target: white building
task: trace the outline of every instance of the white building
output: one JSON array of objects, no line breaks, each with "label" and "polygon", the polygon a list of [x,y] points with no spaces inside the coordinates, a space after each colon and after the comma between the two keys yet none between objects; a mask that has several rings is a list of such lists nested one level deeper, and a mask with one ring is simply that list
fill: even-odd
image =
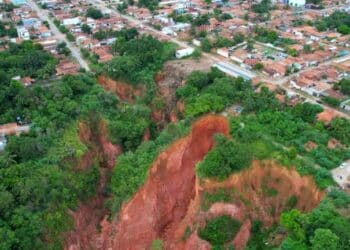
[{"label": "white building", "polygon": [[306,4],[306,0],[289,0],[288,3],[289,5],[299,7],[304,6]]},{"label": "white building", "polygon": [[181,49],[176,51],[176,58],[182,58],[188,56],[190,56],[194,51],[194,49],[192,48],[187,48],[185,49]]},{"label": "white building", "polygon": [[74,17],[76,18],[67,18],[62,21],[63,25],[67,25],[68,26],[73,25],[77,25],[81,23],[79,22],[81,22],[79,17]]},{"label": "white building", "polygon": [[20,26],[19,27],[18,25],[17,30],[18,37],[24,40],[30,40],[30,34],[28,30],[27,29],[27,28]]}]

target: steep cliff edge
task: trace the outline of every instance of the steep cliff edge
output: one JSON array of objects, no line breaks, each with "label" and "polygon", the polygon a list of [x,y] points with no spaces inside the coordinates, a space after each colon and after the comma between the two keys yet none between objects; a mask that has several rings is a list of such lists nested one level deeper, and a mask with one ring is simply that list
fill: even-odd
[{"label": "steep cliff edge", "polygon": [[109,214],[107,209],[105,209],[104,203],[108,198],[105,191],[105,187],[109,177],[109,172],[115,166],[116,157],[121,153],[121,149],[118,145],[113,145],[108,139],[106,124],[101,120],[97,125],[96,131],[85,123],[79,123],[79,132],[81,141],[88,145],[90,149],[80,160],[77,166],[77,169],[84,170],[91,168],[94,162],[98,165],[99,176],[99,180],[95,196],[80,204],[78,208],[74,211],[69,212],[73,219],[74,223],[74,229],[67,233],[65,237],[65,249],[73,250],[84,249],[94,249],[98,248],[100,233],[98,229],[102,226],[100,225]]},{"label": "steep cliff edge", "polygon": [[195,196],[195,166],[206,154],[214,144],[214,134],[221,133],[228,135],[229,131],[229,125],[225,118],[217,116],[207,116],[197,121],[194,125],[190,135],[175,142],[162,153],[159,156],[150,169],[148,180],[144,186],[122,209],[116,225],[115,236],[112,235],[111,247],[114,249],[148,249],[154,239],[160,238],[164,240],[167,248],[172,248],[175,235],[175,231],[181,221],[186,215],[190,202]]},{"label": "steep cliff edge", "polygon": [[[250,167],[232,175],[225,180],[220,182],[212,179],[199,179],[196,175],[195,165],[200,162],[214,145],[214,135],[220,133],[229,136],[229,124],[225,117],[210,115],[201,118],[193,124],[191,134],[174,142],[161,153],[153,163],[149,170],[147,181],[121,209],[111,222],[107,221],[108,214],[103,205],[106,197],[102,195],[107,174],[101,174],[99,194],[72,214],[76,223],[76,229],[69,235],[66,249],[123,249],[127,250],[150,249],[153,241],[159,238],[163,243],[164,249],[188,250],[197,249],[211,249],[211,244],[198,236],[198,230],[206,225],[207,221],[219,216],[228,215],[241,223],[240,229],[228,244],[233,246],[237,249],[244,249],[250,237],[253,220],[260,220],[267,228],[278,221],[281,213],[286,209],[296,208],[303,212],[307,212],[316,207],[325,194],[319,190],[311,177],[300,176],[294,169],[281,166],[272,160],[266,161],[254,161]],[[101,149],[105,156],[118,154],[102,133],[97,141],[101,144]],[[206,209],[203,204],[208,201],[207,194],[216,194],[220,190],[226,192],[228,199],[209,203]],[[100,130],[105,131],[104,127],[100,125]]]}]

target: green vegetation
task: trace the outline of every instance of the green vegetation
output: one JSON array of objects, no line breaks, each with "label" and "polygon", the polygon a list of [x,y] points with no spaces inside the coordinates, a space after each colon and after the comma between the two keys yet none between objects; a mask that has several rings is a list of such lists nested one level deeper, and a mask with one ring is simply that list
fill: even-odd
[{"label": "green vegetation", "polygon": [[217,189],[219,190],[214,190],[216,191],[212,193],[204,192],[202,200],[203,204],[202,203],[202,208],[205,210],[209,209],[211,205],[217,202],[229,202],[233,200],[232,198],[229,190],[221,189]]},{"label": "green vegetation", "polygon": [[[292,210],[281,215],[281,225],[287,230],[288,234],[287,238],[282,242],[282,249],[288,249],[292,246],[298,245],[301,249],[349,249],[350,231],[349,232],[350,222],[347,218],[342,216],[339,212],[340,207],[345,207],[349,205],[349,195],[343,192],[337,191],[332,191],[321,203],[319,207],[306,214],[302,214],[297,210]],[[340,206],[336,205],[340,197],[345,198],[346,204],[344,203]]]},{"label": "green vegetation", "polygon": [[267,13],[271,10],[273,6],[272,5],[271,0],[263,0],[259,3],[255,4],[252,5],[252,10],[256,13],[262,14],[263,13]]},{"label": "green vegetation", "polygon": [[165,61],[175,56],[175,45],[168,43],[163,43],[150,36],[138,36],[138,34],[132,30],[127,30],[119,33],[117,40],[113,47],[115,53],[120,56],[116,57],[105,66],[105,70],[111,78],[116,79],[123,80],[132,84],[147,84],[149,92],[154,90],[154,75],[162,66]]},{"label": "green vegetation", "polygon": [[[233,104],[240,103],[243,108],[243,114],[231,120],[231,133],[233,141],[228,143],[224,140],[208,154],[204,161],[198,165],[198,172],[201,177],[215,177],[223,179],[233,172],[245,167],[247,165],[231,165],[227,162],[234,158],[234,152],[227,156],[227,152],[243,149],[242,156],[249,154],[258,159],[273,158],[288,166],[295,166],[302,175],[309,174],[313,175],[319,187],[325,188],[333,183],[329,170],[339,166],[342,162],[350,157],[350,152],[348,148],[328,148],[328,141],[333,137],[348,145],[350,140],[349,121],[345,119],[334,119],[328,127],[316,121],[317,114],[323,110],[320,106],[307,103],[301,104],[291,107],[280,105],[273,93],[262,87],[259,93],[254,92],[249,82],[239,78],[235,79],[226,77],[213,68],[210,73],[193,72],[188,78],[185,86],[177,90],[177,97],[185,102],[185,117],[195,117],[208,112],[219,112]],[[316,143],[317,147],[309,151],[304,146],[310,141]],[[240,145],[236,150],[233,145]],[[314,168],[317,164],[320,168]]]},{"label": "green vegetation", "polygon": [[138,6],[141,7],[145,7],[151,10],[152,11],[156,9],[158,5],[159,1],[157,0],[139,0],[138,2]]},{"label": "green vegetation", "polygon": [[237,233],[239,229],[241,224],[236,220],[231,218],[230,216],[225,215],[223,216],[217,217],[208,221],[207,222],[205,228],[199,228],[198,233],[199,237],[209,242],[214,246],[212,247],[218,247],[223,245],[233,240],[234,237]]},{"label": "green vegetation", "polygon": [[10,38],[14,38],[17,37],[17,31],[14,25],[11,23],[0,22],[0,37],[9,36]]},{"label": "green vegetation", "polygon": [[[0,174],[2,178],[0,193],[2,200],[0,209],[2,238],[1,249],[36,249],[61,248],[61,233],[70,229],[72,223],[67,211],[76,207],[78,199],[83,200],[94,194],[99,175],[96,162],[83,171],[76,171],[74,162],[88,150],[87,146],[81,143],[78,135],[76,119],[86,117],[91,112],[112,112],[116,107],[116,98],[106,93],[89,76],[67,76],[62,79],[52,83],[49,89],[38,85],[32,88],[26,88],[13,82],[1,82],[4,91],[0,92],[7,98],[2,101],[1,123],[14,120],[17,115],[33,123],[30,133],[19,136],[8,136],[8,144],[5,151],[0,156]],[[98,103],[94,103],[90,96],[99,97]]]},{"label": "green vegetation", "polygon": [[340,87],[341,92],[346,95],[350,95],[350,79],[342,79],[338,84]]},{"label": "green vegetation", "polygon": [[225,77],[218,69],[214,68],[208,73],[194,71],[188,78],[187,84],[183,87],[178,89],[176,93],[179,98],[185,101],[186,104],[185,109],[185,116],[190,117],[195,117],[210,112],[219,112],[229,105],[239,101],[244,92],[251,88],[251,86],[241,78],[233,78]]},{"label": "green vegetation", "polygon": [[266,29],[266,28],[261,27],[257,26],[254,31],[256,34],[256,35],[255,39],[260,42],[265,43],[273,43],[278,39],[278,35],[276,31]]},{"label": "green vegetation", "polygon": [[165,249],[163,247],[163,241],[158,239],[153,241],[152,240],[151,249],[152,250],[161,250]]},{"label": "green vegetation", "polygon": [[98,9],[91,7],[87,9],[86,16],[94,19],[99,19],[103,18],[103,16],[102,12]]},{"label": "green vegetation", "polygon": [[[337,117],[328,126],[316,121],[317,114],[322,111],[321,106],[305,103],[290,107],[279,103],[272,92],[262,86],[257,93],[249,81],[239,78],[231,78],[214,68],[208,73],[196,71],[189,75],[185,85],[176,91],[177,98],[186,104],[181,122],[171,123],[162,131],[158,131],[151,117],[151,107],[162,105],[162,100],[156,94],[154,76],[166,60],[174,56],[174,44],[160,42],[152,37],[139,35],[134,28],[116,32],[117,41],[113,47],[116,57],[102,69],[115,79],[125,81],[130,84],[144,84],[147,89],[146,97],[136,98],[134,103],[120,102],[114,94],[104,91],[90,74],[66,76],[61,79],[43,81],[39,79],[50,79],[57,61],[39,46],[28,42],[18,45],[10,44],[7,50],[0,52],[0,124],[14,122],[18,116],[25,123],[31,123],[31,132],[17,136],[8,136],[8,143],[5,151],[0,153],[0,219],[1,249],[62,249],[62,234],[72,228],[72,220],[66,211],[76,209],[79,201],[83,201],[94,195],[99,178],[99,172],[97,159],[83,169],[76,168],[79,159],[96,146],[93,142],[83,143],[80,139],[78,125],[81,120],[93,131],[93,137],[98,135],[98,126],[102,120],[107,126],[107,136],[112,142],[121,146],[124,150],[111,174],[111,180],[106,191],[111,198],[106,205],[114,216],[124,203],[144,184],[153,161],[168,145],[189,132],[191,123],[198,116],[213,112],[230,111],[238,105],[242,107],[242,114],[230,118],[230,137],[216,136],[216,144],[197,167],[198,175],[203,178],[209,177],[222,180],[231,174],[247,168],[253,159],[274,159],[287,166],[294,166],[302,174],[312,175],[320,189],[334,184],[329,171],[350,157],[348,146],[350,142],[350,121]],[[287,233],[280,249],[349,249],[350,233],[350,222],[347,215],[350,204],[350,195],[335,189],[331,189],[319,207],[305,214],[293,209],[299,204],[296,196],[286,197],[286,210],[281,217],[280,225],[270,228],[263,228],[261,222],[253,221],[248,249],[265,249],[270,233]],[[232,241],[241,224],[228,216],[221,216],[207,221],[206,226],[198,230],[198,235],[212,244],[215,249],[220,249]],[[234,190],[219,189],[204,195],[203,209],[216,202],[232,202],[237,194]],[[11,78],[18,75],[32,77],[39,80],[33,87],[26,87]],[[267,198],[279,193],[266,182],[260,187]],[[337,138],[345,147],[329,148],[328,143],[331,138]],[[163,249],[163,244],[160,239],[152,242],[152,249]],[[59,44],[58,52],[63,54],[68,53],[64,44]],[[152,140],[143,141],[143,136],[149,129]],[[318,146],[310,150],[304,146],[311,141]],[[346,91],[347,85],[344,81],[338,85]],[[270,40],[278,41],[278,37],[270,33]],[[186,237],[192,232],[190,227],[185,232]],[[243,37],[237,37],[236,41],[242,41]],[[87,58],[92,56],[88,53],[83,53]],[[217,44],[226,44],[225,39]]]},{"label": "green vegetation", "polygon": [[238,172],[245,168],[249,166],[252,157],[249,151],[249,148],[243,144],[235,142],[236,141],[226,139],[224,136],[216,136],[216,147],[207,154],[202,162],[198,164],[197,169],[198,175],[202,178],[215,177],[221,180],[223,180],[233,173]]},{"label": "green vegetation", "polygon": [[178,138],[182,137],[189,132],[189,122],[183,121],[176,124],[169,124],[167,128],[161,132],[159,136],[153,141],[144,142],[133,152],[129,152],[125,153],[118,158],[117,167],[113,170],[110,188],[113,195],[113,198],[111,202],[110,207],[113,212],[119,211],[121,205],[133,195],[145,182],[149,168],[157,156],[165,147]]},{"label": "green vegetation", "polygon": [[336,107],[335,108],[340,106],[341,101],[338,99],[331,97],[330,97],[326,96],[328,97],[323,97],[322,100],[324,102],[332,107]]},{"label": "green vegetation", "polygon": [[93,38],[98,40],[101,41],[109,38],[113,38],[119,34],[119,32],[111,29],[107,30],[100,30],[94,33],[93,34]]},{"label": "green vegetation", "polygon": [[340,33],[346,35],[350,33],[350,16],[348,13],[340,11],[335,11],[329,16],[325,17],[322,19],[316,22],[315,23],[316,28],[320,31],[324,31],[327,29],[335,29]]}]

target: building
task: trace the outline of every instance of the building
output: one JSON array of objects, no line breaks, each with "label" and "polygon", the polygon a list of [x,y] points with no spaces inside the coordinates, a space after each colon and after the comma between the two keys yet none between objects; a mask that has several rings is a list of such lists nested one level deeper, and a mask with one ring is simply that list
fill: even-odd
[{"label": "building", "polygon": [[214,67],[218,68],[218,69],[227,74],[234,77],[241,77],[247,80],[251,80],[252,79],[256,76],[255,73],[254,73],[250,71],[244,70],[243,69],[238,67],[233,64],[225,62],[216,62],[218,63],[214,63],[213,66]]},{"label": "building", "polygon": [[27,1],[25,0],[11,0],[11,3],[17,6],[21,5],[26,4]]},{"label": "building", "polygon": [[340,106],[341,108],[347,111],[350,111],[350,99],[348,100],[347,100],[341,103]]},{"label": "building", "polygon": [[18,37],[24,40],[30,40],[30,34],[27,28],[26,28],[22,26],[19,26],[18,25],[17,30]]},{"label": "building", "polygon": [[68,26],[73,25],[77,25],[81,23],[79,22],[81,22],[79,17],[74,17],[76,18],[67,18],[62,21],[63,25]]},{"label": "building", "polygon": [[292,6],[300,7],[305,5],[306,4],[306,0],[288,0],[288,4]]},{"label": "building", "polygon": [[194,49],[192,48],[189,48],[185,49],[181,49],[176,51],[176,58],[182,58],[188,56],[190,56],[194,51]]}]

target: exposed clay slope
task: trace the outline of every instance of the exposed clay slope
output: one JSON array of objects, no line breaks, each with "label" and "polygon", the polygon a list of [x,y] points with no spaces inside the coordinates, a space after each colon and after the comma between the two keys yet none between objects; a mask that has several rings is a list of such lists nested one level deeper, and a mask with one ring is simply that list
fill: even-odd
[{"label": "exposed clay slope", "polygon": [[[287,168],[279,165],[272,161],[254,161],[250,168],[232,176],[223,182],[217,182],[209,180],[204,181],[201,188],[207,191],[213,190],[219,188],[229,188],[234,190],[240,204],[244,206],[246,216],[252,219],[258,219],[262,221],[264,225],[269,226],[278,221],[280,215],[285,208],[287,200],[293,195],[297,197],[297,201],[296,208],[304,212],[309,211],[318,205],[320,201],[324,196],[324,192],[318,189],[313,179],[309,176],[300,176],[296,170]],[[270,195],[268,190],[274,190],[277,192]]]},{"label": "exposed clay slope", "polygon": [[204,157],[214,144],[213,136],[217,133],[229,134],[229,125],[225,118],[217,116],[207,116],[197,121],[193,126],[192,133],[188,136],[175,142],[165,151],[160,155],[151,168],[148,179],[144,186],[122,209],[120,213],[120,217],[116,227],[116,236],[111,244],[113,249],[131,249],[135,250],[140,249],[149,249],[151,243],[154,239],[161,238],[165,240],[167,248],[172,248],[174,233],[179,223],[186,215],[190,202],[195,196],[195,165]]},{"label": "exposed clay slope", "polygon": [[[279,165],[272,161],[254,161],[251,167],[233,175],[222,183],[212,180],[197,180],[195,173],[195,165],[201,161],[214,144],[213,136],[217,133],[229,134],[229,127],[228,122],[224,117],[210,115],[200,119],[194,124],[190,135],[175,142],[162,152],[150,168],[148,179],[145,184],[135,195],[132,199],[123,206],[118,216],[109,224],[101,201],[96,196],[87,206],[83,206],[73,215],[76,221],[76,229],[69,239],[71,244],[67,245],[66,249],[122,249],[128,250],[149,249],[153,239],[163,239],[165,249],[188,250],[196,249],[201,250],[211,249],[210,244],[197,236],[197,228],[204,226],[207,219],[222,215],[229,215],[243,223],[240,230],[230,244],[239,250],[244,248],[250,237],[251,222],[255,219],[261,220],[265,226],[269,226],[278,221],[281,213],[286,207],[288,199],[293,196],[297,197],[296,209],[306,212],[317,206],[324,195],[316,186],[311,177],[302,177],[293,169],[289,169]],[[202,210],[201,203],[204,198],[204,192],[211,193],[218,189],[230,190],[232,197],[232,201],[227,203],[221,202],[212,204],[207,211]],[[184,238],[186,227],[191,229],[189,234]],[[103,140],[98,139],[100,143],[108,145]],[[271,190],[278,190],[275,192],[271,195]],[[109,148],[104,145],[100,148]],[[99,233],[97,227],[101,228]]]},{"label": "exposed clay slope", "polygon": [[114,93],[118,96],[120,100],[125,101],[132,103],[133,102],[135,97],[140,96],[142,96],[145,90],[145,89],[140,86],[136,87],[134,87],[128,84],[121,82],[113,80],[105,76],[101,75],[102,76],[99,76],[97,80],[100,85],[107,91],[113,92]]},{"label": "exposed clay slope", "polygon": [[96,195],[80,205],[76,211],[68,211],[74,220],[74,229],[66,234],[65,249],[73,250],[88,249],[103,249],[99,240],[100,234],[98,228],[103,220],[108,216],[108,212],[104,207],[104,203],[106,199],[105,186],[107,182],[109,172],[115,164],[116,157],[121,153],[121,147],[112,144],[108,139],[106,125],[102,120],[98,125],[98,131],[95,131],[83,123],[79,123],[79,132],[81,141],[90,146],[90,150],[82,157],[77,166],[77,169],[81,170],[85,170],[91,167],[94,161],[99,162],[99,170],[100,178],[98,186],[96,187],[97,191]]},{"label": "exposed clay slope", "polygon": [[[203,218],[219,216],[225,214],[239,220],[243,223],[240,230],[232,242],[235,248],[239,250],[244,248],[249,239],[250,235],[251,222],[256,219],[262,221],[265,226],[270,226],[274,223],[278,222],[281,214],[288,205],[288,200],[293,196],[297,197],[296,208],[303,212],[308,212],[317,206],[326,193],[318,189],[313,179],[309,176],[300,176],[298,172],[294,169],[290,169],[279,165],[272,161],[254,161],[251,167],[238,173],[233,175],[223,182],[218,182],[211,180],[206,180],[201,183],[200,190],[208,192],[213,192],[218,189],[222,189],[231,190],[233,198],[233,203],[214,203],[210,208],[208,212],[200,212],[193,224],[203,225]],[[201,193],[201,199],[203,198]]]}]

